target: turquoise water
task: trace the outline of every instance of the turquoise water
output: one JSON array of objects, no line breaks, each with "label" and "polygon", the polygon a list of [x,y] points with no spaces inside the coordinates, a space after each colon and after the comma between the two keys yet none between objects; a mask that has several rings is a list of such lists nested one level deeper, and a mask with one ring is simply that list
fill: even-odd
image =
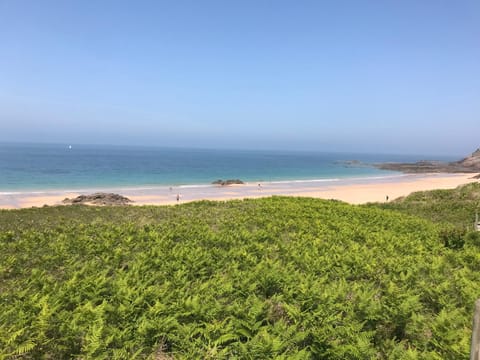
[{"label": "turquoise water", "polygon": [[[273,151],[175,149],[171,148],[79,145],[53,144],[49,145],[29,144],[0,144],[0,192],[62,189],[66,190],[161,186],[194,185],[208,184],[217,179],[240,179],[247,182],[260,182],[357,178],[389,176],[395,173],[380,170],[364,165],[377,162],[396,161],[415,161],[430,158],[420,155],[394,155]],[[352,166],[344,161],[357,160],[363,163],[358,166]],[[453,160],[455,159],[437,158],[434,160]]]}]

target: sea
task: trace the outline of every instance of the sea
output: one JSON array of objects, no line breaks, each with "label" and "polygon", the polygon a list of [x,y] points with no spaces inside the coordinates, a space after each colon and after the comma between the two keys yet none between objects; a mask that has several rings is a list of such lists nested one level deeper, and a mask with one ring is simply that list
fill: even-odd
[{"label": "sea", "polygon": [[0,195],[12,193],[55,190],[76,191],[119,189],[144,189],[159,186],[205,186],[218,179],[239,179],[245,182],[259,182],[332,181],[350,179],[365,179],[398,176],[399,173],[377,169],[371,164],[383,162],[410,162],[427,159],[432,160],[452,161],[456,158],[421,155],[366,154],[358,153],[322,152],[305,151],[198,149],[131,146],[61,144],[24,144],[2,143],[0,147]]}]

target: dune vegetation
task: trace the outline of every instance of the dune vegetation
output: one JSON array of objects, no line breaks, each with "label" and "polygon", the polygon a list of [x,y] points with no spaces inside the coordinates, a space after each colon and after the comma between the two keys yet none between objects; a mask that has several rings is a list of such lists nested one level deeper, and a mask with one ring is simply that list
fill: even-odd
[{"label": "dune vegetation", "polygon": [[415,192],[406,197],[399,198],[389,203],[377,204],[370,204],[370,206],[393,210],[421,217],[438,223],[449,224],[467,231],[471,230],[475,219],[475,213],[480,214],[480,182],[475,182],[466,185],[460,186],[452,190],[441,190],[423,191]]},{"label": "dune vegetation", "polygon": [[340,359],[468,359],[473,305],[480,294],[480,236],[464,227],[461,221],[478,206],[478,183],[461,190],[427,193],[384,205],[353,206],[340,202],[306,198],[275,197],[252,200],[220,202],[197,202],[175,206],[113,207],[70,206],[0,211],[0,358],[39,359]]}]

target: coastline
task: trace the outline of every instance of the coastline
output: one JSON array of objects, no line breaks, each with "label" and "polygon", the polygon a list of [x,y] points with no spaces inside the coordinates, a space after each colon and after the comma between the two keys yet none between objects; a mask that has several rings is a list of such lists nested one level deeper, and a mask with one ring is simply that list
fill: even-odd
[{"label": "coastline", "polygon": [[[103,189],[100,191],[115,192],[127,197],[134,201],[133,205],[170,205],[202,200],[210,200],[223,201],[236,199],[255,198],[277,195],[310,197],[326,199],[334,199],[353,204],[361,204],[369,202],[385,202],[387,195],[390,201],[417,191],[440,189],[450,189],[464,184],[480,181],[472,177],[477,174],[471,173],[465,174],[435,173],[433,174],[403,174],[379,177],[302,180],[252,183],[224,186],[210,185],[159,186]],[[21,191],[0,192],[0,209],[12,209],[60,205],[65,197],[72,198],[82,194],[87,194],[99,191],[99,189],[87,189],[83,190],[56,190],[19,192]],[[180,199],[177,203],[177,193]]]}]

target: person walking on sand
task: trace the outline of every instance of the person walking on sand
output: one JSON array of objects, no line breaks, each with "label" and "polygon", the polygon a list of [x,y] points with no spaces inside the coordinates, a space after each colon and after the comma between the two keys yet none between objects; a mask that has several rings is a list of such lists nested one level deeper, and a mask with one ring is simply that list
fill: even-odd
[{"label": "person walking on sand", "polygon": [[177,193],[176,198],[177,203],[178,203],[180,199],[180,195],[178,194]]},{"label": "person walking on sand", "polygon": [[389,200],[389,196],[387,194],[386,196],[386,202],[390,201]]}]

